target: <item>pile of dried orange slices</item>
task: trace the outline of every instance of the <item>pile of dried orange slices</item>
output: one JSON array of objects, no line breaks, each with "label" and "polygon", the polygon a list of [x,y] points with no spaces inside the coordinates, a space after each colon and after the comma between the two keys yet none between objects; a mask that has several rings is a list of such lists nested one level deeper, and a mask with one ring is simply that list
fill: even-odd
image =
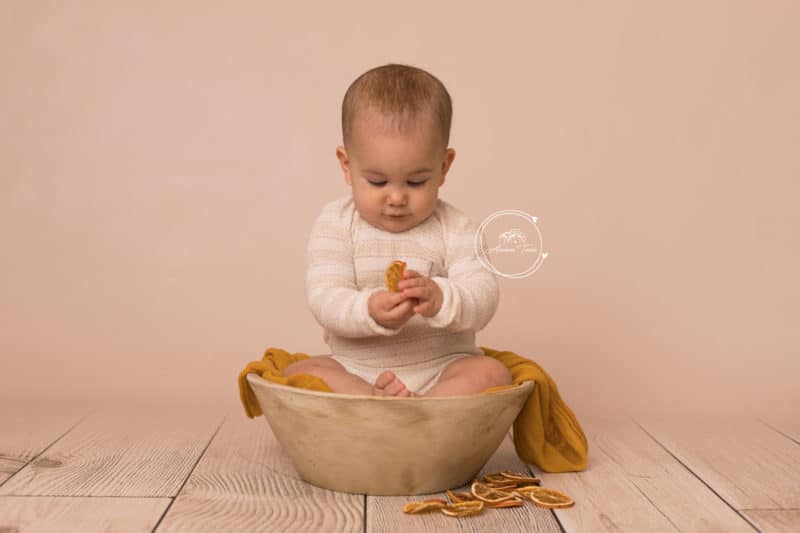
[{"label": "pile of dried orange slices", "polygon": [[439,498],[433,498],[405,504],[403,508],[404,513],[415,514],[438,510],[449,516],[461,517],[479,514],[485,508],[499,508],[523,506],[525,500],[529,500],[539,507],[548,508],[562,508],[574,505],[574,500],[567,495],[554,489],[542,488],[540,479],[525,474],[504,470],[497,473],[484,475],[481,479],[473,481],[470,492],[455,492],[447,489],[446,494],[450,501]]}]

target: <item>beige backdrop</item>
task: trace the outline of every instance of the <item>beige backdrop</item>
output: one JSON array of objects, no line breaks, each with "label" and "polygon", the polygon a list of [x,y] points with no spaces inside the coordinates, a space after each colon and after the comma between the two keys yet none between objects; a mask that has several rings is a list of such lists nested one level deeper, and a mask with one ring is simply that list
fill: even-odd
[{"label": "beige backdrop", "polygon": [[0,396],[7,402],[50,393],[53,398],[159,396],[236,399],[236,374],[270,345],[307,353],[325,353],[320,329],[307,307],[304,288],[306,238],[321,204],[348,192],[333,152],[340,141],[340,103],[348,84],[365,69],[388,62],[410,63],[430,70],[446,84],[455,103],[451,143],[458,155],[440,195],[480,221],[496,210],[519,209],[537,215],[549,258],[531,278],[501,280],[501,305],[492,323],[477,335],[480,345],[513,350],[536,360],[549,372],[576,413],[630,409],[705,411],[789,411],[800,402],[798,343],[798,272],[800,93],[798,3],[721,1],[568,3],[496,2],[207,2],[59,2],[7,0],[0,4]]}]

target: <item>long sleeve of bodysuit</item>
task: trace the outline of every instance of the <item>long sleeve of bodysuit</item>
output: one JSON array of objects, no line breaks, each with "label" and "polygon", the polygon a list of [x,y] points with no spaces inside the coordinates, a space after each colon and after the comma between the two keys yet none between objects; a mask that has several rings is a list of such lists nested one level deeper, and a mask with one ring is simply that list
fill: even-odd
[{"label": "long sleeve of bodysuit", "polygon": [[425,319],[431,327],[444,328],[453,332],[468,330],[478,331],[484,328],[494,316],[499,304],[499,287],[495,275],[482,266],[478,259],[474,244],[477,227],[465,216],[449,208],[444,212],[451,216],[442,217],[443,223],[449,225],[445,229],[446,240],[445,253],[445,266],[447,277],[435,276],[431,279],[440,286],[443,296],[443,302],[440,310],[435,316]]},{"label": "long sleeve of bodysuit", "polygon": [[400,332],[404,328],[392,329],[381,326],[370,315],[368,309],[368,300],[372,293],[382,289],[382,287],[359,288],[356,283],[353,254],[353,244],[350,229],[352,222],[352,210],[345,209],[340,202],[328,204],[313,223],[308,243],[307,254],[308,263],[306,281],[306,290],[309,307],[317,322],[330,333],[343,337],[356,338],[379,335],[392,336]]}]

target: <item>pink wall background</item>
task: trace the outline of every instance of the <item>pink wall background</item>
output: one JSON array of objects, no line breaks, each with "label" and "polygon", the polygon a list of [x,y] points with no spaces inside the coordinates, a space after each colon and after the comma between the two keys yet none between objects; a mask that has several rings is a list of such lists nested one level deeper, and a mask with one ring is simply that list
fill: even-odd
[{"label": "pink wall background", "polygon": [[310,225],[323,203],[348,192],[333,152],[340,141],[340,102],[349,83],[364,70],[388,62],[410,63],[430,70],[446,84],[455,103],[451,145],[458,154],[440,195],[479,221],[498,209],[520,209],[537,215],[549,258],[532,278],[501,280],[501,305],[492,323],[477,335],[479,345],[512,350],[536,360],[554,377],[565,400],[578,414],[626,409],[718,412],[789,411],[800,402],[798,243],[800,72],[798,65],[800,5],[795,2],[607,2],[602,5],[526,2],[408,2],[380,7],[373,2],[299,4],[243,2],[215,3],[5,1],[0,8],[0,399],[46,398],[176,397],[235,400],[237,372],[271,345],[310,354],[326,353],[320,330],[305,302],[305,245]]}]

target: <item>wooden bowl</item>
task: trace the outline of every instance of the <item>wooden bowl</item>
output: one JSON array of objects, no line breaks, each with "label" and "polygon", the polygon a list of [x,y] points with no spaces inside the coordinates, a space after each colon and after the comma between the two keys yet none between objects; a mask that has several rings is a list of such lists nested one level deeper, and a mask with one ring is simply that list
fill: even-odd
[{"label": "wooden bowl", "polygon": [[387,397],[321,392],[276,384],[251,372],[247,379],[274,434],[302,478],[313,485],[336,491],[374,495],[412,495],[439,492],[463,485],[472,480],[498,448],[533,389],[535,381],[526,381],[510,389],[490,393],[443,397]]}]

